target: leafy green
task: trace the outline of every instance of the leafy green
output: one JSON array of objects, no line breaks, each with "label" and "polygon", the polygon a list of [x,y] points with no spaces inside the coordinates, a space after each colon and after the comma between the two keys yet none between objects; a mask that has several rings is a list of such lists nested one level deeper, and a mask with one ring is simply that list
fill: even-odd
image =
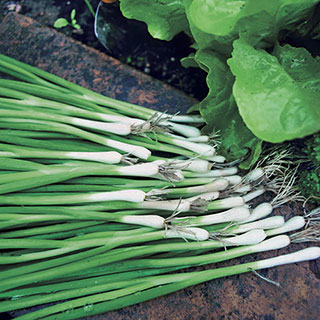
[{"label": "leafy green", "polygon": [[65,27],[69,25],[69,22],[64,18],[59,18],[55,21],[54,26],[54,28],[61,28]]},{"label": "leafy green", "polygon": [[182,0],[155,0],[151,1],[147,0],[120,0],[120,8],[123,15],[128,18],[142,21],[147,24],[149,33],[155,38],[163,40],[171,40],[174,36],[182,31],[188,31],[188,23],[185,14],[185,9]]},{"label": "leafy green", "polygon": [[76,29],[81,29],[81,26],[78,24],[76,19],[75,18],[76,14],[76,10],[74,9],[73,9],[70,14],[70,23],[67,19],[63,18],[59,18],[55,21],[54,26],[56,28],[63,28],[67,26],[71,26]]},{"label": "leafy green", "polygon": [[234,81],[234,77],[230,71],[226,63],[226,59],[221,55],[211,50],[198,50],[194,58],[198,62],[199,66],[208,72],[207,80],[207,84],[209,88],[209,92],[207,96],[199,105],[199,111],[204,119],[210,119],[203,131],[208,134],[215,132],[221,133],[221,149],[218,151],[232,161],[239,158],[244,158],[248,155],[248,151],[259,147],[259,140],[250,131],[243,122],[237,111],[237,107],[232,92],[232,86]]},{"label": "leafy green", "polygon": [[241,15],[242,10],[246,3],[246,1],[240,0],[214,0],[210,1],[202,0],[195,0],[191,2],[190,10],[190,17],[193,23],[202,31],[206,33],[223,36],[228,34],[234,30],[234,26]]},{"label": "leafy green", "polygon": [[277,29],[292,29],[296,28],[297,24],[303,22],[311,11],[310,10],[315,8],[315,5],[319,3],[319,0],[278,0],[279,4],[279,7],[275,15],[276,19]]},{"label": "leafy green", "polygon": [[217,36],[226,36],[232,34],[236,36],[243,31],[242,28],[249,30],[251,35],[263,38],[267,36],[276,36],[280,29],[290,29],[298,22],[304,19],[308,14],[311,8],[320,1],[316,0],[271,0],[267,1],[263,0],[193,0],[189,7],[189,14],[192,22],[200,31]]},{"label": "leafy green", "polygon": [[221,152],[231,160],[238,158],[247,158],[241,165],[247,167],[254,163],[259,156],[262,141],[279,142],[306,136],[319,130],[320,119],[319,102],[319,59],[309,54],[307,50],[282,44],[285,38],[294,38],[295,34],[317,38],[317,32],[320,28],[320,0],[167,0],[140,0],[134,1],[120,0],[120,8],[126,17],[145,21],[151,34],[157,38],[169,40],[182,30],[192,37],[195,53],[183,61],[184,65],[194,67],[195,63],[208,73],[207,77],[208,95],[203,101],[190,108],[189,112],[199,112],[207,123],[202,132],[209,134],[218,130],[221,136]]},{"label": "leafy green", "polygon": [[295,48],[289,45],[280,46],[276,45],[273,53],[277,58],[279,62],[285,71],[301,86],[312,90],[319,93],[320,85],[320,60],[313,58],[307,50],[303,48]]},{"label": "leafy green", "polygon": [[[315,71],[320,70],[320,65],[305,49],[292,47],[288,45],[283,48],[278,46],[279,63],[278,58],[262,50],[257,50],[242,40],[236,40],[233,49],[232,58],[228,60],[232,73],[237,77],[233,87],[233,92],[241,116],[250,130],[262,140],[275,143],[306,136],[320,130],[320,72],[314,74],[312,65]],[[282,60],[285,67],[280,64]]]},{"label": "leafy green", "polygon": [[74,20],[76,15],[76,11],[74,8],[71,12],[70,16],[71,20]]},{"label": "leafy green", "polygon": [[204,32],[197,27],[193,22],[190,16],[190,7],[194,0],[184,0],[186,15],[188,20],[190,31],[195,42],[194,47],[199,50],[208,48],[218,52],[222,54],[230,54],[232,47],[232,42],[235,38],[234,35],[230,35],[222,36],[215,35]]}]

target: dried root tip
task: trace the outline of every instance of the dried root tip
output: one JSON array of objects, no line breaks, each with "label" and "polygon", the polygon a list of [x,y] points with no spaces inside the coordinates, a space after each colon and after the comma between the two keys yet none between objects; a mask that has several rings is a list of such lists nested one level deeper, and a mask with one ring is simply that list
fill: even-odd
[{"label": "dried root tip", "polygon": [[202,198],[199,198],[191,202],[190,207],[190,211],[194,212],[203,213],[207,211],[207,208],[209,201]]},{"label": "dried root tip", "polygon": [[278,287],[281,287],[281,284],[279,282],[275,281],[263,276],[260,274],[255,270],[251,269],[251,270],[256,276],[265,281],[268,283],[272,284]]},{"label": "dried root tip", "polygon": [[[245,195],[250,192],[252,191],[252,186],[249,184],[245,185],[241,185],[239,186],[238,184],[232,185],[231,183],[231,187],[224,192],[223,193],[223,197],[226,197],[236,195]],[[227,176],[226,178],[228,178]]]},{"label": "dried root tip", "polygon": [[244,177],[242,182],[243,184],[250,183],[254,183],[257,185],[263,183],[268,185],[270,181],[273,183],[277,182],[282,181],[284,177],[288,175],[289,168],[292,163],[287,159],[291,154],[291,150],[280,150],[274,149],[270,153],[257,163],[256,167],[252,170]]},{"label": "dried root tip", "polygon": [[312,225],[315,224],[319,224],[320,222],[320,207],[318,207],[309,212],[310,213],[305,212],[304,217],[306,220],[307,221],[306,226]]},{"label": "dried root tip", "polygon": [[286,169],[291,166],[292,162],[291,157],[292,159],[292,149],[288,148],[285,148],[276,146],[265,151],[266,155],[264,158],[263,158],[258,162],[256,167],[269,167],[273,172],[276,171],[281,172],[284,168],[284,170],[288,170]]},{"label": "dried root tip", "polygon": [[291,172],[286,174],[281,181],[280,177],[277,182],[276,180],[268,185],[267,190],[276,193],[276,195],[272,201],[271,202],[272,206],[275,208],[280,206],[290,201],[290,202],[297,201],[304,201],[304,197],[300,193],[295,185],[296,177],[296,170],[292,170]]},{"label": "dried root tip", "polygon": [[209,239],[209,233],[204,229],[194,227],[186,228],[175,227],[173,228],[167,229],[165,234],[166,238],[181,238],[187,241],[187,240],[204,241]]},{"label": "dried root tip", "polygon": [[143,123],[142,124],[134,125],[131,126],[131,132],[132,134],[141,135],[143,136],[146,132],[157,133],[171,132],[169,128],[166,126],[160,124],[160,122],[165,120],[168,117],[166,115],[158,113],[154,113],[152,116]]},{"label": "dried root tip", "polygon": [[151,125],[148,121],[148,120],[144,122],[144,123],[136,125],[131,125],[131,133],[137,135],[143,135],[147,132],[153,131],[151,129]]},{"label": "dried root tip", "polygon": [[168,193],[165,188],[161,189],[153,189],[146,193],[146,196],[145,201],[160,201],[164,199],[163,195],[166,195]]},{"label": "dried root tip", "polygon": [[309,225],[305,230],[295,233],[290,236],[291,242],[297,243],[308,242],[319,242],[320,240],[320,224],[318,223],[314,223],[316,224]]},{"label": "dried root tip", "polygon": [[181,171],[173,166],[170,165],[170,164],[162,163],[164,164],[159,164],[159,173],[160,175],[171,183],[174,184],[174,182],[177,182],[183,180],[184,178]]},{"label": "dried root tip", "polygon": [[199,129],[193,126],[178,123],[170,121],[174,118],[174,115],[167,115],[164,113],[154,113],[145,123],[141,125],[134,128],[138,132],[135,134],[142,134],[146,132],[151,132],[155,133],[159,132],[164,133],[170,133],[175,132],[180,135],[187,138],[196,138],[201,136],[201,133]]}]

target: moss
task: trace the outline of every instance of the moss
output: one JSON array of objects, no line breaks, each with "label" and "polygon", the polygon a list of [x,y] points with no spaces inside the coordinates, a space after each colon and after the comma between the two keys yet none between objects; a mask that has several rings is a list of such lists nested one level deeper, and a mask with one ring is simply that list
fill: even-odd
[{"label": "moss", "polygon": [[309,202],[320,206],[320,131],[309,138],[305,140],[303,146],[302,151],[305,157],[309,160],[307,164],[300,170],[299,174],[298,187],[304,197],[309,198]]},{"label": "moss", "polygon": [[304,145],[305,145],[303,149],[302,150],[304,154],[308,156],[309,160],[314,164],[312,165],[319,166],[320,164],[320,132],[318,132],[311,137],[305,141]]},{"label": "moss", "polygon": [[318,205],[320,205],[320,167],[316,167],[318,168],[308,168],[300,172],[298,184],[298,187],[304,197],[309,198],[309,202]]}]

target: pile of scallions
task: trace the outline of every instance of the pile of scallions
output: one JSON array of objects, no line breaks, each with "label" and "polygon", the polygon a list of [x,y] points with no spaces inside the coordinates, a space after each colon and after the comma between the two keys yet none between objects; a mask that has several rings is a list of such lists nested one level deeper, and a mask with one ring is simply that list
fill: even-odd
[{"label": "pile of scallions", "polygon": [[[305,227],[306,223],[315,232],[312,218],[319,215],[318,208],[306,216],[295,216],[286,221],[273,213],[273,208],[298,197],[294,188],[294,171],[288,170],[280,153],[269,157],[248,173],[240,175],[236,166],[217,154],[212,138],[202,135],[198,128],[203,122],[198,116],[171,115],[106,97],[46,72],[0,54],[0,71],[8,77],[0,80],[0,249],[0,313],[41,305],[36,311],[21,314],[15,319],[76,319],[121,308],[213,279],[294,262],[316,259],[320,256],[320,247],[311,247],[289,254],[243,264],[235,260],[232,266],[207,269],[203,271],[179,271],[185,268],[224,261],[247,255],[286,247],[293,241],[311,240],[307,230],[291,232]],[[277,195],[269,201],[253,206],[252,200],[269,190]]]}]

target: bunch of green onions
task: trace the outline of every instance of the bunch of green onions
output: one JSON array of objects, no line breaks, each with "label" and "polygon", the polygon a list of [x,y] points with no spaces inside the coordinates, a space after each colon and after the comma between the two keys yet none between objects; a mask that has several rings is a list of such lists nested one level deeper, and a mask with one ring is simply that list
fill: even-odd
[{"label": "bunch of green onions", "polygon": [[[259,252],[274,250],[288,246],[293,239],[298,242],[299,237],[292,238],[286,234],[304,227],[307,219],[297,215],[286,222],[282,216],[272,215],[274,208],[293,198],[292,177],[285,172],[282,165],[274,163],[259,167],[241,177],[236,166],[225,163],[224,157],[218,155],[210,137],[202,135],[198,128],[203,120],[196,116],[162,114],[146,108],[106,97],[41,70],[0,54],[0,72],[10,75],[12,79],[0,79],[0,249],[0,312],[14,311],[40,305],[53,304],[19,316],[15,319],[76,319],[113,310],[161,296],[180,289],[217,278],[305,260],[316,259],[320,256],[320,248],[312,247],[290,254],[244,264],[235,262],[233,266],[180,273],[181,269],[224,261]],[[271,202],[260,204],[252,208],[251,201],[270,189],[278,194]]]}]

